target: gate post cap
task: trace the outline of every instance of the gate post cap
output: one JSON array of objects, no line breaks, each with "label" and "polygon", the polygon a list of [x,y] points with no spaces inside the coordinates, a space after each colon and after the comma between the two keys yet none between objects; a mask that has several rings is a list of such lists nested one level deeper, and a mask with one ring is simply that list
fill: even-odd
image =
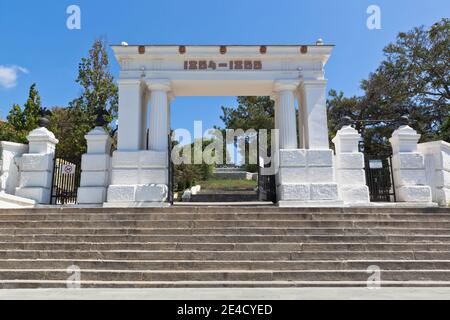
[{"label": "gate post cap", "polygon": [[106,129],[102,127],[96,127],[88,133],[85,137],[87,144],[87,154],[109,154],[111,149],[112,139]]},{"label": "gate post cap", "polygon": [[361,136],[358,131],[349,125],[347,125],[338,131],[336,135],[332,141],[335,145],[337,154],[342,153],[350,153],[359,152],[359,143],[361,139]]},{"label": "gate post cap", "polygon": [[34,154],[47,154],[55,152],[55,147],[60,141],[54,137],[56,136],[50,131],[44,127],[40,127],[31,131],[27,138],[29,142],[29,153]]}]

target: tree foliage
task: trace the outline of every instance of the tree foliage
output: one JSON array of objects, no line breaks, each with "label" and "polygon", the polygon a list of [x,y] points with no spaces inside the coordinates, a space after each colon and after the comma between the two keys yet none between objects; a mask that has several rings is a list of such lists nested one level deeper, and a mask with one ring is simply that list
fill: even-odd
[{"label": "tree foliage", "polygon": [[2,127],[6,132],[0,133],[0,137],[6,136],[10,142],[11,141],[21,143],[26,143],[28,142],[26,138],[30,131],[38,127],[38,121],[41,116],[46,115],[50,115],[50,111],[41,106],[41,99],[36,84],[32,84],[29,90],[29,96],[22,109],[17,103],[13,105],[7,117],[8,125],[4,124]]},{"label": "tree foliage", "polygon": [[369,78],[361,82],[361,88],[365,91],[363,96],[346,98],[343,93],[338,93],[332,90],[329,95],[328,106],[331,134],[331,138],[339,128],[342,117],[347,116],[359,121],[382,121],[378,123],[372,122],[360,122],[356,125],[364,137],[366,147],[373,153],[385,151],[389,148],[388,139],[397,126],[380,120],[397,120],[403,115],[409,115],[412,125],[422,136],[420,141],[443,140],[449,141],[450,91],[450,19],[443,19],[428,29],[421,27],[416,28],[406,33],[400,33],[395,42],[388,45],[384,50],[385,59],[374,73],[370,74]]},{"label": "tree foliage", "polygon": [[97,116],[101,114],[107,124],[105,126],[113,137],[114,131],[114,122],[117,118],[118,104],[118,89],[113,77],[109,70],[109,60],[104,41],[99,39],[94,42],[92,47],[89,51],[89,55],[81,60],[78,69],[78,75],[76,82],[81,86],[82,90],[81,95],[70,103],[68,110],[62,110],[58,109],[53,118],[54,128],[60,135],[60,144],[57,149],[67,156],[78,157],[86,152],[86,146],[85,135],[94,127]]}]

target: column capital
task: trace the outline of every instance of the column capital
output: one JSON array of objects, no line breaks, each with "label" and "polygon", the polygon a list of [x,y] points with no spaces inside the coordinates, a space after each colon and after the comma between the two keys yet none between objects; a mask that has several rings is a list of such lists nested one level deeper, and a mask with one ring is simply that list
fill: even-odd
[{"label": "column capital", "polygon": [[321,87],[326,86],[328,82],[328,80],[324,79],[302,79],[300,82],[300,87],[312,86]]},{"label": "column capital", "polygon": [[299,81],[297,80],[276,80],[274,83],[274,91],[278,93],[278,92],[285,91],[293,91],[297,90],[298,84],[299,86]]},{"label": "column capital", "polygon": [[146,80],[147,87],[152,91],[159,91],[170,92],[172,88],[171,87],[171,81],[167,79],[149,79],[151,80]]},{"label": "column capital", "polygon": [[140,85],[142,81],[139,79],[119,79],[118,81],[118,85],[123,86],[135,86]]}]

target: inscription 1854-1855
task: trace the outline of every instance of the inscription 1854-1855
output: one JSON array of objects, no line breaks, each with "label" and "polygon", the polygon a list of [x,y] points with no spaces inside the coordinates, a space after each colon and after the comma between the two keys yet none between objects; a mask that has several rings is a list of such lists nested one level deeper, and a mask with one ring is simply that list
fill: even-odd
[{"label": "inscription 1854-1855", "polygon": [[184,62],[184,70],[215,70],[219,69],[240,70],[262,70],[262,61],[240,60],[235,60],[227,62],[219,62],[203,60],[191,60]]}]

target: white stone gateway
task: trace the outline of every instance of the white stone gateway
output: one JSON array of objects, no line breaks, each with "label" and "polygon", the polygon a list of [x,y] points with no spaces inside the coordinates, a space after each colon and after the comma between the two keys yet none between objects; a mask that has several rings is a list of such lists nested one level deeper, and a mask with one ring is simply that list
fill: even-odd
[{"label": "white stone gateway", "polygon": [[[165,204],[168,196],[168,137],[170,130],[170,102],[178,96],[271,96],[275,102],[276,127],[279,131],[281,164],[278,177],[280,205],[291,206],[297,204],[341,204],[333,166],[333,153],[329,146],[326,107],[326,83],[324,68],[334,47],[319,42],[315,45],[248,46],[134,46],[125,44],[112,47],[120,65],[118,150],[113,154],[111,184],[108,189],[107,206],[160,206]],[[296,120],[295,102],[299,105],[299,116]],[[297,138],[297,125],[300,130],[300,142]]]}]

